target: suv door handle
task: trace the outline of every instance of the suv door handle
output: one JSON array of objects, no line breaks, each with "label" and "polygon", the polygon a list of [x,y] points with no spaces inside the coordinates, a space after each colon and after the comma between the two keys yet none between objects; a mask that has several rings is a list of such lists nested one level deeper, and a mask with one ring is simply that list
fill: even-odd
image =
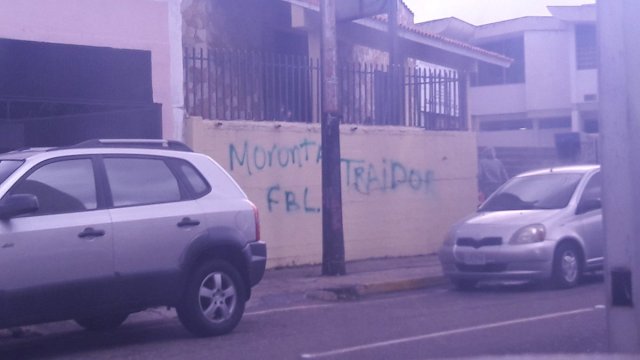
[{"label": "suv door handle", "polygon": [[85,228],[82,232],[78,234],[78,237],[82,238],[86,238],[91,237],[91,238],[96,237],[100,237],[105,235],[105,231],[103,230],[97,230],[91,227],[87,227],[89,228]]},{"label": "suv door handle", "polygon": [[181,221],[177,223],[177,226],[180,227],[189,227],[198,226],[200,223],[200,221],[196,220],[194,220],[188,217],[184,217]]}]

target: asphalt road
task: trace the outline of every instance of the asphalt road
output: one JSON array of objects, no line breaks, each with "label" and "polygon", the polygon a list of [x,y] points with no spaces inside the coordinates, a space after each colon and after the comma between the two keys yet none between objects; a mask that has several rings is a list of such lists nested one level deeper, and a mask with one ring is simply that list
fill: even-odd
[{"label": "asphalt road", "polygon": [[0,339],[0,359],[302,359],[417,359],[491,355],[573,353],[596,353],[606,351],[606,339],[603,283],[597,279],[570,290],[552,290],[537,286],[489,286],[467,293],[458,292],[448,287],[401,293],[358,301],[332,303],[306,302],[293,306],[273,308],[254,308],[248,311],[237,329],[228,336],[206,339],[193,338],[173,319],[141,322],[129,321],[117,331],[105,334],[87,333],[70,323],[61,324],[59,331],[42,336],[28,336],[22,339]]}]

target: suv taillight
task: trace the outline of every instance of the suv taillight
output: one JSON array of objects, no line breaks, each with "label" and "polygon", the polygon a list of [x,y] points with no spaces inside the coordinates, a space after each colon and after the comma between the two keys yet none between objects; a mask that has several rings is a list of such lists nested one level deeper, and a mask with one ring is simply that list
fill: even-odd
[{"label": "suv taillight", "polygon": [[256,237],[255,241],[259,241],[261,237],[260,232],[259,209],[258,211],[258,209],[255,204],[254,204],[250,202],[251,205],[253,209],[254,214],[255,226],[255,237]]}]

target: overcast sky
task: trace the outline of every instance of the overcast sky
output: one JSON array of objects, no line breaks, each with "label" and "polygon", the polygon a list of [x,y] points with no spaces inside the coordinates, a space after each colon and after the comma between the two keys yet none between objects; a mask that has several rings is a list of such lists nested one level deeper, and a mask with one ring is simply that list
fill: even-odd
[{"label": "overcast sky", "polygon": [[525,16],[540,16],[549,15],[546,6],[553,5],[570,5],[593,4],[596,0],[404,0],[405,4],[415,13],[415,23],[420,22],[454,16],[469,23],[477,25]]}]

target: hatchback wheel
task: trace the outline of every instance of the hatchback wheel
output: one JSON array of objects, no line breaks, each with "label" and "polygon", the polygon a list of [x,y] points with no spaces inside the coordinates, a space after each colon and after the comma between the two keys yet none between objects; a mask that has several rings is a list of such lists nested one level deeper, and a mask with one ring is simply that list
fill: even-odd
[{"label": "hatchback wheel", "polygon": [[552,280],[555,286],[559,288],[570,288],[576,286],[580,279],[582,271],[582,262],[580,252],[577,246],[569,243],[559,245],[555,252],[554,258]]},{"label": "hatchback wheel", "polygon": [[183,299],[177,309],[178,316],[183,325],[191,332],[198,336],[209,336],[226,334],[235,328],[243,315],[246,297],[242,280],[237,270],[227,262],[217,260],[204,263],[194,272],[192,277],[188,282]]},{"label": "hatchback wheel", "polygon": [[118,314],[111,314],[92,317],[82,318],[75,319],[75,322],[82,327],[90,331],[101,332],[113,330],[120,326],[124,322],[129,315],[126,313],[122,313]]}]

